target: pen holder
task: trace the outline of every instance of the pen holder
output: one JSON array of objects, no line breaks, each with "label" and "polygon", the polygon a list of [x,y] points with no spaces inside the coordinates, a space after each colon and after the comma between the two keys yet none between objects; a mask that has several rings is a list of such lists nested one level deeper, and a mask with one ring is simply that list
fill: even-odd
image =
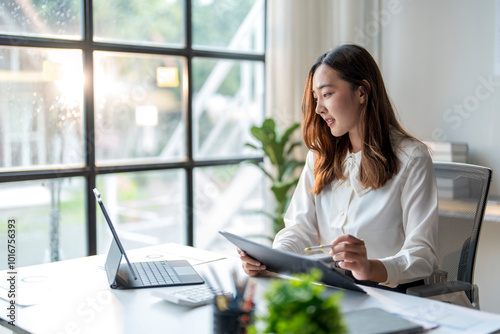
[{"label": "pen holder", "polygon": [[247,327],[250,323],[254,307],[253,306],[247,311],[238,308],[232,309],[230,308],[226,310],[220,310],[216,303],[213,306],[213,324],[214,334],[245,334]]}]

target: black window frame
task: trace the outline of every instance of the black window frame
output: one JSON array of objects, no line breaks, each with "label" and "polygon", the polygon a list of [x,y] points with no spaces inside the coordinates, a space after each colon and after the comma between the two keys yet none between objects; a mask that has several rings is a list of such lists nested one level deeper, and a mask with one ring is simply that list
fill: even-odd
[{"label": "black window frame", "polygon": [[[203,58],[257,61],[263,62],[265,72],[265,48],[263,54],[228,52],[192,49],[192,0],[185,0],[185,46],[181,48],[169,48],[153,46],[106,43],[93,41],[93,19],[92,0],[83,0],[83,40],[67,40],[50,38],[7,35],[0,35],[0,46],[28,47],[58,49],[73,49],[82,50],[83,64],[83,69],[86,74],[83,105],[84,113],[84,140],[85,166],[80,168],[14,171],[0,172],[0,183],[9,182],[30,181],[74,177],[84,177],[86,181],[85,194],[87,245],[87,255],[97,255],[96,203],[93,191],[96,185],[97,175],[131,172],[137,172],[176,169],[183,169],[186,173],[186,196],[185,200],[186,220],[186,237],[185,244],[194,246],[194,192],[193,173],[195,168],[238,164],[244,161],[251,160],[258,162],[263,162],[263,157],[249,157],[232,159],[198,160],[193,159],[193,144],[192,93],[193,89],[192,78],[192,59],[196,57]],[[185,123],[186,160],[178,162],[172,162],[128,165],[96,166],[94,134],[94,64],[93,55],[95,51],[124,52],[129,53],[178,56],[186,58],[188,78],[188,91],[186,105],[187,114]],[[266,22],[267,11],[266,0],[264,0],[264,22]]]}]

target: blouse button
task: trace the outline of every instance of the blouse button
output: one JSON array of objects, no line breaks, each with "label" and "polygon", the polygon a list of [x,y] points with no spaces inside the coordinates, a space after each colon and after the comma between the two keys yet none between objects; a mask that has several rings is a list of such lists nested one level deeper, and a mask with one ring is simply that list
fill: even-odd
[{"label": "blouse button", "polygon": [[349,188],[351,187],[351,183],[349,181],[347,184],[348,189]]},{"label": "blouse button", "polygon": [[344,216],[344,212],[342,212],[344,211],[340,212],[340,216]]}]

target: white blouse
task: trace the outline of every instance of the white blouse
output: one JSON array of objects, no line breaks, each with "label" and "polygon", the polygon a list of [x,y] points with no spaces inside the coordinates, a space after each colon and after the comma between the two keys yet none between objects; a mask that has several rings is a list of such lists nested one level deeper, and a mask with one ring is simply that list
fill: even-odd
[{"label": "white blouse", "polygon": [[361,153],[348,153],[344,163],[344,173],[346,180],[336,180],[322,190],[319,195],[312,194],[310,190],[314,184],[314,152],[308,152],[305,166],[285,217],[285,228],[276,235],[273,246],[285,251],[302,254],[306,247],[322,244],[328,244],[340,235],[349,234],[364,240],[369,259],[378,259],[384,264],[388,275],[387,281],[380,284],[392,287],[427,277],[437,268],[436,248],[437,244],[438,199],[435,174],[431,158],[425,145],[410,139],[397,136],[393,141],[396,154],[400,162],[400,170],[382,187],[376,190],[363,188],[358,177]]}]

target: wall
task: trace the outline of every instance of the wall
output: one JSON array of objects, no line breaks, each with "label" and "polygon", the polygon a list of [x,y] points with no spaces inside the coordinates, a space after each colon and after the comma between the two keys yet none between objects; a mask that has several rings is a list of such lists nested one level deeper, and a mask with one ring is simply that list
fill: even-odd
[{"label": "wall", "polygon": [[[495,42],[496,0],[434,0],[405,1],[383,0],[379,9],[379,18],[365,36],[378,38],[380,45],[378,59],[389,93],[406,128],[419,139],[465,142],[469,144],[469,163],[487,166],[493,169],[493,177],[489,199],[500,196],[500,76],[494,76]],[[500,290],[497,285],[500,274],[499,254],[500,221],[485,221],[481,232],[474,279],[479,288],[481,310],[500,313]]]},{"label": "wall", "polygon": [[420,139],[465,142],[469,143],[469,162],[490,167],[494,170],[490,196],[500,196],[500,178],[495,171],[500,164],[500,133],[498,129],[500,125],[500,76],[493,76],[494,66],[495,34],[495,0],[474,1],[470,0],[438,0],[402,1],[384,0],[381,8],[388,8],[391,3],[399,3],[398,8],[381,31],[381,57],[380,64],[389,93],[405,126]]}]

